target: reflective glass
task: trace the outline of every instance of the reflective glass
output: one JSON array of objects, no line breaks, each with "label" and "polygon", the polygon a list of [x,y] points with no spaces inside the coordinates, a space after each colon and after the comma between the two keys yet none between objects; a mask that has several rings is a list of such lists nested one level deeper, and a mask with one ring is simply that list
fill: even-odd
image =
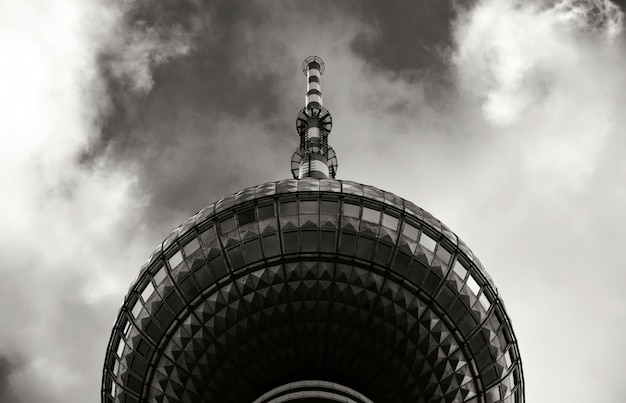
[{"label": "reflective glass", "polygon": [[318,201],[303,200],[301,201],[300,202],[300,214],[317,214],[318,212]]},{"label": "reflective glass", "polygon": [[182,255],[180,251],[175,251],[177,252],[168,259],[168,260],[170,268],[174,268],[178,266],[183,260],[183,259]]},{"label": "reflective glass", "polygon": [[466,273],[467,275],[467,270],[462,264],[459,260],[455,260],[453,268],[454,272],[462,279],[465,279]]},{"label": "reflective glass", "polygon": [[274,204],[271,204],[267,205],[263,205],[258,207],[259,220],[261,220],[275,217],[274,206]]},{"label": "reflective glass", "polygon": [[248,224],[256,220],[255,214],[255,210],[252,208],[249,209],[241,212],[240,211],[237,215],[238,222],[240,226]]},{"label": "reflective glass", "polygon": [[148,282],[145,288],[141,293],[141,298],[144,300],[142,301],[147,301],[154,291],[154,288],[151,282]]},{"label": "reflective glass", "polygon": [[166,274],[164,266],[161,266],[155,274],[154,273],[153,279],[155,284],[158,285],[161,283],[164,278],[165,278]]},{"label": "reflective glass", "polygon": [[422,233],[420,238],[419,240],[419,244],[428,250],[432,252],[434,252],[436,244],[436,241],[429,236],[425,233]]},{"label": "reflective glass", "polygon": [[406,222],[404,224],[403,231],[403,235],[412,240],[416,240],[420,231],[417,228],[410,224]]},{"label": "reflective glass", "polygon": [[486,296],[484,292],[483,292],[479,298],[479,301],[485,310],[486,311],[488,311],[490,307],[490,303]]},{"label": "reflective glass", "polygon": [[184,251],[186,256],[190,256],[200,248],[200,245],[198,239],[194,237],[183,247],[183,251]]},{"label": "reflective glass", "polygon": [[472,275],[470,275],[467,280],[467,284],[469,288],[475,296],[477,296],[480,290],[480,287]]},{"label": "reflective glass", "polygon": [[360,207],[361,206],[348,203],[344,203],[343,208],[343,214],[346,216],[355,218],[359,218],[360,214]]},{"label": "reflective glass", "polygon": [[283,216],[296,215],[297,213],[297,205],[295,201],[290,201],[292,202],[286,202],[280,203],[280,211],[281,217]]},{"label": "reflective glass", "polygon": [[397,218],[384,213],[383,216],[383,226],[389,228],[393,230],[397,230],[399,221]]},{"label": "reflective glass", "polygon": [[336,201],[332,201],[323,200],[321,201],[320,210],[321,215],[322,214],[335,215],[337,214],[337,208],[338,202]]},{"label": "reflective glass", "polygon": [[116,350],[116,353],[118,357],[122,357],[123,349],[124,351],[125,344],[123,339],[120,339]]},{"label": "reflective glass", "polygon": [[364,206],[363,211],[363,215],[362,220],[367,221],[378,224],[380,220],[380,216],[381,212]]},{"label": "reflective glass", "polygon": [[133,317],[137,318],[142,308],[142,305],[139,299],[138,298],[136,302],[131,310]]},{"label": "reflective glass", "polygon": [[236,229],[236,225],[234,216],[231,216],[227,218],[220,221],[220,228],[221,234],[226,234]]}]

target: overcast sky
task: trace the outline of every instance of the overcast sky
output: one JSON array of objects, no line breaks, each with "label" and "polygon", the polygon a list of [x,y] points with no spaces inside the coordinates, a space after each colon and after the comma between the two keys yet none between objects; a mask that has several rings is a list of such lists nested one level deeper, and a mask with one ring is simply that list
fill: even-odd
[{"label": "overcast sky", "polygon": [[339,158],[338,178],[374,185],[412,201],[434,214],[466,241],[491,274],[505,302],[521,347],[528,402],[624,402],[626,349],[626,269],[623,259],[626,240],[626,37],[623,26],[623,4],[600,0],[354,1],[313,1],[89,0],[0,0],[0,321],[0,402],[97,403],[104,355],[117,310],[144,260],[173,228],[206,205],[245,187],[289,177],[289,159],[298,142],[294,118],[304,102],[305,79],[300,66],[306,55],[319,55],[327,62],[322,84],[325,106],[333,113],[334,125],[330,140]]}]

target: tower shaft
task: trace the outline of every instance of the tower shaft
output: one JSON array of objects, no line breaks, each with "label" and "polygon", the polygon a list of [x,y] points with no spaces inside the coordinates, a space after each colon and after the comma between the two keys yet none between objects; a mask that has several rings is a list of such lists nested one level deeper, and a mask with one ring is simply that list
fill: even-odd
[{"label": "tower shaft", "polygon": [[305,100],[305,107],[299,111],[296,123],[296,128],[300,137],[300,145],[294,152],[291,163],[292,174],[296,180],[307,177],[320,179],[324,178],[335,177],[337,169],[337,159],[334,151],[328,144],[328,136],[332,127],[332,117],[329,111],[323,107],[320,77],[324,70],[324,64],[321,58],[314,56],[310,56],[303,62],[303,71],[307,78],[307,90]]}]

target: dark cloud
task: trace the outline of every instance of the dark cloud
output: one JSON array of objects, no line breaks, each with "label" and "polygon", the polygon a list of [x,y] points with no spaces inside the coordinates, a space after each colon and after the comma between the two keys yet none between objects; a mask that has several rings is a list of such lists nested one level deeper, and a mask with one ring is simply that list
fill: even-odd
[{"label": "dark cloud", "polygon": [[[338,7],[331,2],[323,2],[312,8],[308,3],[279,2],[270,5],[247,1],[229,1],[185,2],[185,7],[177,7],[179,1],[165,1],[156,6],[142,2],[127,17],[128,26],[154,30],[164,36],[181,26],[192,39],[191,50],[187,54],[153,67],[152,74],[153,84],[149,92],[136,91],[126,78],[113,74],[110,67],[118,49],[112,49],[101,58],[101,68],[106,74],[111,100],[111,112],[103,123],[101,139],[83,159],[88,162],[106,150],[116,161],[137,163],[141,186],[151,196],[155,206],[193,211],[219,195],[266,180],[286,178],[289,174],[289,157],[298,142],[293,125],[304,94],[304,81],[300,67],[302,59],[289,48],[293,32],[309,33],[307,41],[324,31],[324,22],[342,20],[351,11],[351,3]],[[215,189],[215,196],[206,195],[202,189]],[[278,26],[285,33],[276,36]]]},{"label": "dark cloud", "polygon": [[362,5],[362,17],[366,25],[373,27],[373,33],[362,33],[356,37],[352,43],[352,50],[368,62],[380,68],[398,72],[440,69],[446,66],[446,57],[452,46],[451,23],[455,16],[456,1],[450,0],[406,1],[398,0],[384,2],[370,1]]},{"label": "dark cloud", "polygon": [[19,369],[19,365],[15,359],[11,359],[5,355],[0,352],[0,401],[5,402],[19,403],[21,401],[16,394],[11,385],[10,377],[13,373]]}]

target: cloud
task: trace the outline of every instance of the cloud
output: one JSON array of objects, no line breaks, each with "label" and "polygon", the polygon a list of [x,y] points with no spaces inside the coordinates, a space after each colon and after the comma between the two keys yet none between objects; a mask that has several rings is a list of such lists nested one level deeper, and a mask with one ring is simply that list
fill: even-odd
[{"label": "cloud", "polygon": [[[60,1],[25,1],[18,4],[0,2],[0,89],[1,127],[3,146],[0,150],[0,181],[4,189],[0,203],[2,228],[0,252],[2,281],[0,285],[0,315],[4,324],[0,332],[0,401],[17,401],[6,396],[20,396],[20,402],[53,401],[97,401],[102,356],[112,318],[109,306],[112,293],[116,300],[136,273],[127,271],[128,262],[135,262],[137,267],[158,241],[147,233],[142,217],[149,198],[138,189],[136,169],[132,163],[113,162],[106,148],[90,161],[80,160],[101,135],[102,124],[111,111],[110,94],[105,72],[128,85],[129,90],[144,94],[151,89],[153,68],[190,51],[191,33],[180,27],[160,28],[139,23],[128,25],[126,15],[133,10],[134,2]],[[4,357],[19,357],[19,367]],[[103,58],[108,70],[103,69]]]},{"label": "cloud", "polygon": [[622,98],[620,89],[625,79],[626,61],[620,47],[623,15],[619,7],[607,0],[532,2],[486,0],[478,3],[471,11],[460,15],[455,24],[456,50],[451,58],[460,88],[468,101],[475,100],[480,104],[484,119],[500,133],[518,136],[523,139],[520,144],[526,163],[554,187],[559,181],[569,187],[581,189],[595,168],[598,156],[614,130],[619,111],[616,107]]}]

